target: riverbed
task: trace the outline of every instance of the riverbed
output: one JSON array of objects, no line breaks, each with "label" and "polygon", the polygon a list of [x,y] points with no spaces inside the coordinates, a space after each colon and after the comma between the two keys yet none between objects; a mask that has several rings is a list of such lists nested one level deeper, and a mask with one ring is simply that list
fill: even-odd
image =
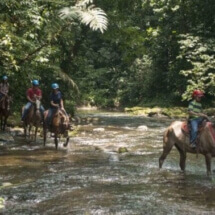
[{"label": "riverbed", "polygon": [[[43,147],[42,136],[38,139],[36,143],[25,139],[20,135],[14,136],[15,141],[0,141],[0,197],[4,200],[0,214],[14,215],[37,214],[59,215],[68,214],[94,215],[107,214],[127,215],[150,214],[215,214],[215,178],[206,176],[205,162],[203,157],[189,154],[187,158],[186,173],[181,172],[179,166],[179,155],[176,149],[173,149],[164,162],[163,169],[159,170],[158,161],[162,151],[162,136],[165,129],[174,119],[164,118],[155,118],[136,116],[130,116],[124,113],[108,112],[88,112],[79,113],[79,117],[87,119],[75,127],[77,131],[75,136],[71,138],[68,147],[64,148],[62,139],[58,150],[56,152],[53,139],[49,138],[47,146]],[[122,154],[120,149],[125,149]],[[213,159],[212,166],[215,167]]]}]

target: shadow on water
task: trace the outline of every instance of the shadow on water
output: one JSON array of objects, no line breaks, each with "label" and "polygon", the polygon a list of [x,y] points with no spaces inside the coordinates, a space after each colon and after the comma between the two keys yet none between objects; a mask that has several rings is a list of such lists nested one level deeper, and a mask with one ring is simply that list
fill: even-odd
[{"label": "shadow on water", "polygon": [[[0,209],[3,214],[96,214],[196,214],[215,214],[215,179],[206,176],[205,163],[202,156],[188,155],[186,173],[182,173],[179,169],[179,155],[174,148],[165,161],[162,171],[158,169],[158,159],[162,150],[162,133],[171,120],[127,116],[122,114],[97,113],[86,115],[99,118],[96,122],[89,125],[82,125],[76,137],[73,137],[67,150],[61,147],[57,152],[54,148],[53,140],[49,140],[48,146],[44,148],[41,139],[36,143],[26,143],[23,138],[16,138],[15,143],[2,143],[0,158],[0,196],[5,199],[4,209]],[[129,152],[118,154],[118,147],[126,147]],[[145,125],[149,128],[144,131],[137,130],[139,125]],[[100,131],[96,128],[105,128]]]}]

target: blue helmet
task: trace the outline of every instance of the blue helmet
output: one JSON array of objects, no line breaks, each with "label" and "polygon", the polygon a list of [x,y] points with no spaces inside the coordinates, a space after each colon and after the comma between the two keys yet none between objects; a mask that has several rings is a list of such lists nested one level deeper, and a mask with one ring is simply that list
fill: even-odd
[{"label": "blue helmet", "polygon": [[8,78],[5,74],[2,78],[3,80],[7,80]]},{"label": "blue helmet", "polygon": [[37,80],[33,80],[32,83],[33,86],[39,86],[39,81]]},{"label": "blue helmet", "polygon": [[60,86],[56,83],[52,83],[51,87],[53,88],[51,89],[58,89],[59,87]]}]

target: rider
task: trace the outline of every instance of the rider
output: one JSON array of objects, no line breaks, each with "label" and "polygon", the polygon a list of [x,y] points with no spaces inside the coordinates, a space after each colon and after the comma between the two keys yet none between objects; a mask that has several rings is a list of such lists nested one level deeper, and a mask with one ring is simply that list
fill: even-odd
[{"label": "rider", "polygon": [[209,120],[207,115],[203,113],[202,112],[202,108],[201,99],[204,95],[204,93],[200,90],[194,90],[192,94],[192,96],[193,100],[189,103],[188,110],[190,126],[191,126],[190,143],[192,148],[195,148],[197,144],[196,141],[198,131],[198,127],[202,122],[205,118]]},{"label": "rider", "polygon": [[52,83],[51,88],[52,86],[52,91],[50,95],[50,108],[48,110],[48,114],[46,118],[47,125],[51,126],[51,120],[54,112],[59,108],[66,114],[66,112],[64,108],[64,102],[63,104],[62,94],[59,89],[59,85],[56,83]]},{"label": "rider", "polygon": [[3,108],[4,108],[4,104],[5,106],[4,101],[3,97],[4,98],[8,95],[9,89],[8,77],[5,75],[2,77],[3,81],[4,82],[0,83],[0,101],[3,101],[2,106],[3,104]]},{"label": "rider", "polygon": [[[42,92],[40,88],[39,90],[39,81],[37,80],[33,80],[32,83],[32,87],[27,90],[27,99],[28,101],[24,108],[24,110],[22,116],[22,120],[23,122],[25,118],[28,111],[33,103],[35,103],[36,99],[37,99],[41,100],[42,98]],[[41,104],[40,109],[41,114],[43,117],[44,110],[45,110],[43,106]]]}]

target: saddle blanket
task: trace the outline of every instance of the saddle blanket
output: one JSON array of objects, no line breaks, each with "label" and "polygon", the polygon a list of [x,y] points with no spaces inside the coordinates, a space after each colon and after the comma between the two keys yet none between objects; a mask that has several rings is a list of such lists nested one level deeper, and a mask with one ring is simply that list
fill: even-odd
[{"label": "saddle blanket", "polygon": [[[214,141],[215,141],[215,128],[213,124],[211,122],[207,122],[205,126],[208,126],[210,133]],[[190,130],[189,126],[187,122],[183,122],[181,128],[184,133],[188,136],[190,135]],[[199,133],[203,128],[202,125],[199,129]]]}]

